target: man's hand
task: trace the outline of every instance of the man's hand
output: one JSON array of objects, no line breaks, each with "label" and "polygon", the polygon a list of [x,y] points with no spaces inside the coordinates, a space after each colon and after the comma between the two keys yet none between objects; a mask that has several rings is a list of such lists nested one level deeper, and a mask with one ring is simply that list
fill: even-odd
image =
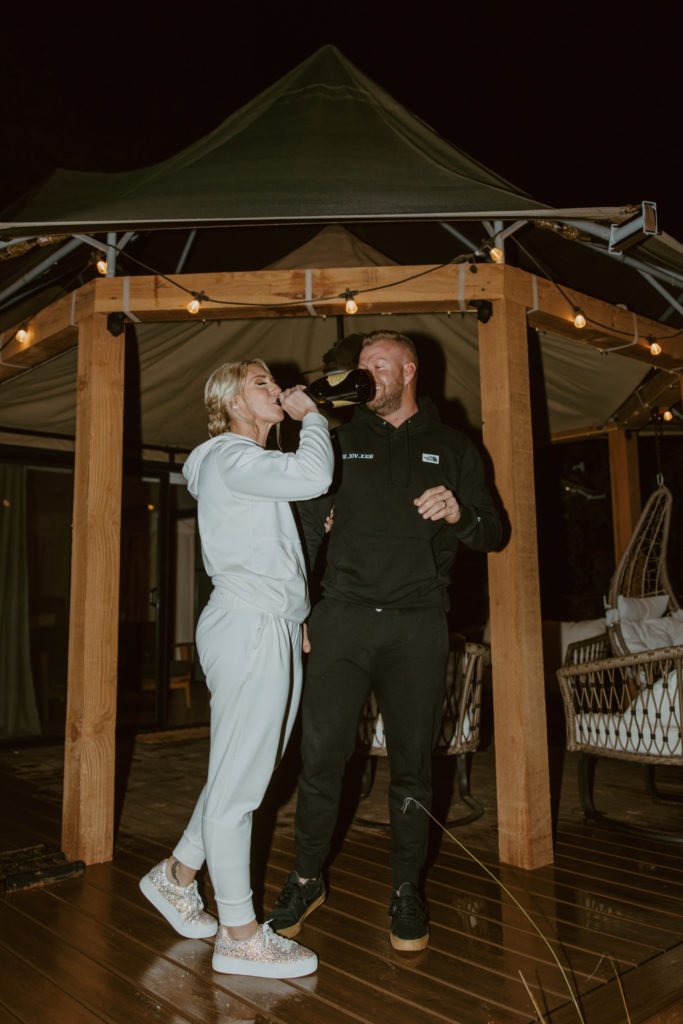
[{"label": "man's hand", "polygon": [[303,385],[297,385],[280,393],[280,404],[286,413],[294,420],[301,421],[307,413],[317,411],[317,407],[311,398],[305,394]]},{"label": "man's hand", "polygon": [[442,485],[426,489],[419,497],[414,500],[418,513],[425,519],[436,521],[443,519],[448,523],[452,525],[458,522],[460,518],[460,505],[452,492]]}]

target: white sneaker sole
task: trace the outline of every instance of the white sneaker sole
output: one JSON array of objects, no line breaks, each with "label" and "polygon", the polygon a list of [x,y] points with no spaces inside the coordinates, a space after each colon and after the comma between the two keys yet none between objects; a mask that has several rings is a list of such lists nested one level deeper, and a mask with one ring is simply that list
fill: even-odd
[{"label": "white sneaker sole", "polygon": [[315,972],[318,967],[318,957],[314,954],[296,964],[286,964],[264,961],[255,961],[221,955],[214,953],[212,961],[213,970],[218,973],[253,976],[258,977],[283,979],[303,977]]},{"label": "white sneaker sole", "polygon": [[146,875],[139,881],[139,888],[152,905],[160,912],[177,933],[186,938],[206,938],[214,936],[218,929],[218,921],[213,918],[211,923],[187,922],[165,898]]}]

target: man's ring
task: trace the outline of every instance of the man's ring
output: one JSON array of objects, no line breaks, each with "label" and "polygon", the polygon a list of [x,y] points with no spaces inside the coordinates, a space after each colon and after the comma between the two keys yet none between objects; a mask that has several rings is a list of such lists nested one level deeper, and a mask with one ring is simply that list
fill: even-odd
[{"label": "man's ring", "polygon": [[448,506],[447,505],[447,501],[448,500],[444,499],[443,500],[444,507]]}]

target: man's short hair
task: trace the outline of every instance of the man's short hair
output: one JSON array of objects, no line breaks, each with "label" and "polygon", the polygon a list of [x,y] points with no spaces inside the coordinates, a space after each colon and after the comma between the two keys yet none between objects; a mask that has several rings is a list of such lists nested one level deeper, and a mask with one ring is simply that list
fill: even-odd
[{"label": "man's short hair", "polygon": [[365,336],[361,346],[362,350],[378,342],[387,340],[399,344],[408,350],[410,354],[410,361],[414,362],[417,368],[419,364],[417,352],[414,342],[407,335],[391,330],[377,330]]}]

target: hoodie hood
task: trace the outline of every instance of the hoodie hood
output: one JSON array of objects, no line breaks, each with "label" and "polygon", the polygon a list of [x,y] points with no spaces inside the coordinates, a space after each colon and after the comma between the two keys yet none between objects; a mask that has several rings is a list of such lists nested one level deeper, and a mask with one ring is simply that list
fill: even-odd
[{"label": "hoodie hood", "polygon": [[225,433],[211,438],[194,449],[190,454],[183,465],[182,472],[187,482],[188,489],[193,498],[198,499],[198,488],[200,468],[205,458],[215,447],[224,443],[230,439],[230,435]]}]

